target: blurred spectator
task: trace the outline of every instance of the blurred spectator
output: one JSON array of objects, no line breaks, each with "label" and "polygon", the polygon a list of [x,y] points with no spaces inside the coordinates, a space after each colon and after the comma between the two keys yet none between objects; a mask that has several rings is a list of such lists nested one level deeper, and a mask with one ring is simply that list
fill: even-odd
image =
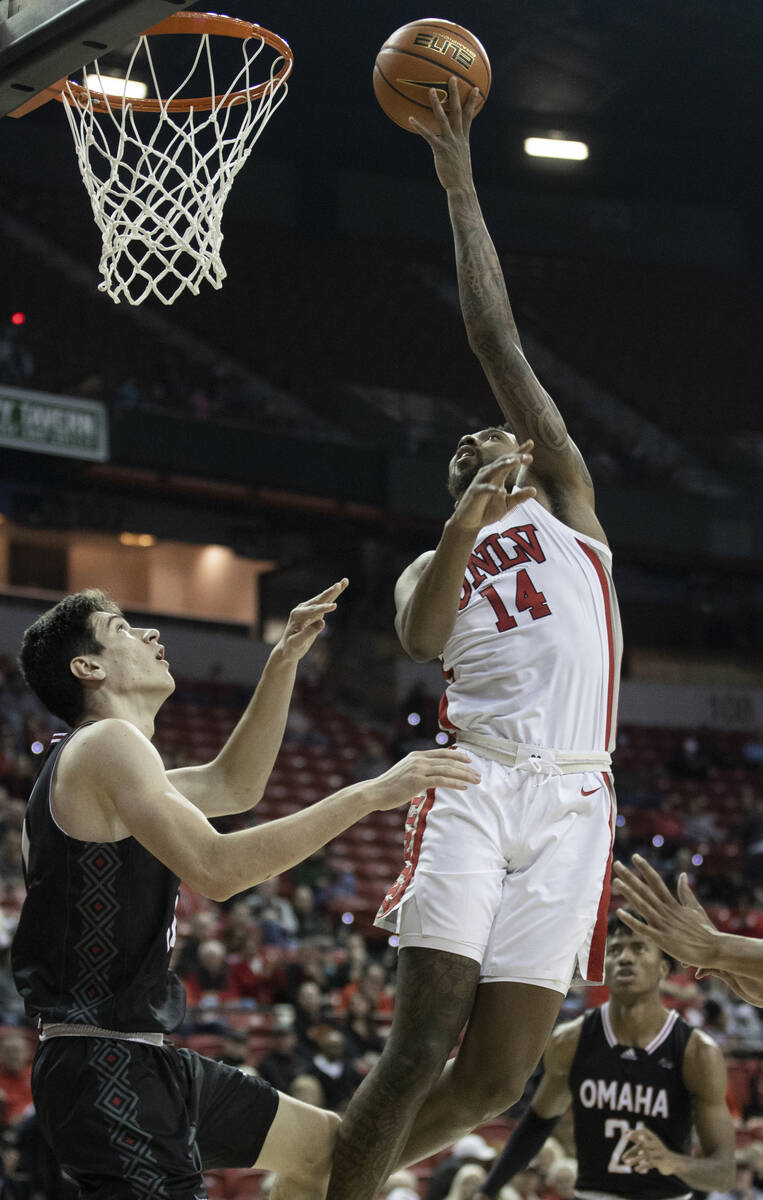
[{"label": "blurred spectator", "polygon": [[452,1181],[445,1200],[470,1200],[479,1194],[481,1186],[487,1177],[487,1173],[483,1167],[475,1163],[467,1163],[459,1168]]},{"label": "blurred spectator", "polygon": [[309,1069],[310,1060],[299,1051],[297,1034],[294,1028],[285,1027],[272,1029],[271,1038],[271,1048],[260,1061],[257,1068],[258,1073],[278,1090],[288,1093],[295,1078]]},{"label": "blurred spectator", "polygon": [[270,969],[261,951],[262,936],[259,928],[254,923],[247,933],[243,944],[239,953],[228,955],[227,960],[229,971],[230,988],[239,998],[253,1001],[259,1005],[271,1004],[273,997],[273,988]]},{"label": "blurred spectator", "polygon": [[222,1051],[218,1057],[218,1061],[237,1068],[243,1073],[252,1075],[257,1073],[249,1060],[249,1037],[247,1031],[243,1029],[231,1029],[226,1032]]},{"label": "blurred spectator", "polygon": [[349,998],[346,1018],[342,1030],[346,1040],[348,1053],[352,1059],[359,1060],[368,1055],[379,1055],[383,1048],[383,1041],[378,1032],[375,1013],[367,996],[359,991],[352,994]]},{"label": "blurred spectator", "polygon": [[296,1003],[299,988],[303,982],[314,981],[322,990],[327,982],[327,974],[321,947],[315,939],[298,944],[295,960],[290,961],[274,972],[274,986],[276,990],[277,999],[290,1003]]},{"label": "blurred spectator", "polygon": [[14,1125],[32,1104],[31,1083],[31,1054],[29,1041],[23,1032],[7,1031],[0,1039],[0,1103],[2,1103],[2,1125]]},{"label": "blurred spectator", "polygon": [[572,1200],[574,1195],[577,1176],[577,1161],[572,1158],[563,1157],[552,1164],[546,1175],[546,1186],[548,1190],[544,1194],[544,1200]]},{"label": "blurred spectator", "polygon": [[370,962],[366,966],[361,979],[350,982],[341,990],[340,1003],[342,1008],[346,1010],[349,1005],[350,997],[357,992],[363,994],[369,1002],[373,1013],[379,1015],[392,1013],[394,1005],[393,993],[387,987],[386,971],[380,963]]},{"label": "blurred spectator", "polygon": [[302,884],[294,888],[292,903],[297,923],[298,938],[313,938],[323,935],[330,936],[332,929],[332,921],[326,913],[318,910],[316,904],[315,897],[311,887],[306,884]]},{"label": "blurred spectator", "polygon": [[565,1157],[563,1148],[558,1140],[552,1136],[546,1139],[541,1149],[532,1161],[532,1165],[537,1169],[545,1185],[545,1183],[548,1177],[548,1173],[553,1164]]},{"label": "blurred spectator", "polygon": [[689,842],[696,843],[702,841],[712,842],[720,835],[720,829],[716,819],[710,809],[710,798],[703,794],[689,798],[688,811],[684,818],[684,833]]},{"label": "blurred spectator", "polygon": [[263,943],[267,945],[285,945],[298,934],[297,919],[292,906],[288,898],[279,894],[280,877],[272,877],[257,885],[249,895],[247,900],[251,913],[258,923],[262,932]]},{"label": "blurred spectator", "polygon": [[459,1140],[453,1145],[450,1156],[437,1165],[430,1176],[426,1193],[426,1200],[443,1200],[448,1195],[454,1180],[459,1170],[466,1165],[477,1165],[483,1168],[493,1162],[496,1152],[480,1134],[470,1134]]},{"label": "blurred spectator", "polygon": [[190,930],[178,954],[174,969],[184,978],[199,967],[198,950],[200,944],[216,936],[220,921],[218,913],[205,910],[201,910],[192,916],[190,926]]},{"label": "blurred spectator", "polygon": [[517,1173],[514,1177],[512,1181],[513,1186],[523,1200],[538,1200],[542,1192],[543,1188],[542,1181],[539,1172],[531,1165],[523,1171]]},{"label": "blurred spectator", "polygon": [[227,911],[225,926],[221,939],[224,944],[228,954],[240,954],[245,942],[250,943],[250,936],[253,930],[257,934],[259,943],[259,933],[248,903],[246,899],[237,899]]},{"label": "blurred spectator", "polygon": [[380,1194],[380,1200],[419,1200],[419,1196],[416,1175],[409,1169],[399,1169],[391,1174],[383,1185]]},{"label": "blurred spectator", "polygon": [[361,1077],[352,1064],[344,1036],[340,1031],[330,1029],[324,1033],[320,1039],[320,1050],[312,1058],[312,1071],[320,1081],[324,1092],[327,1107],[337,1111],[342,1111],[359,1084]]},{"label": "blurred spectator", "polygon": [[321,1084],[314,1074],[304,1073],[295,1077],[289,1090],[289,1095],[306,1103],[319,1107],[325,1107],[325,1098]]},{"label": "blurred spectator", "polygon": [[295,1011],[295,1025],[298,1036],[299,1050],[311,1058],[321,1050],[320,1036],[323,1029],[329,1025],[331,1014],[331,1006],[328,996],[323,993],[316,982],[306,980],[298,989]]},{"label": "blurred spectator", "polygon": [[361,933],[354,931],[347,936],[344,959],[333,968],[330,983],[333,988],[342,989],[349,983],[358,981],[362,976],[370,958],[365,938]]},{"label": "blurred spectator", "polygon": [[213,1008],[231,1001],[237,997],[230,978],[230,970],[227,962],[225,945],[217,939],[208,939],[200,944],[197,951],[197,967],[182,978],[186,988],[189,1007]]},{"label": "blurred spectator", "polygon": [[319,905],[335,880],[335,873],[329,861],[327,848],[323,847],[292,869],[291,875],[293,887],[292,898],[292,904],[296,912],[297,906],[295,900],[297,890],[303,885],[307,886],[312,892],[316,901]]}]

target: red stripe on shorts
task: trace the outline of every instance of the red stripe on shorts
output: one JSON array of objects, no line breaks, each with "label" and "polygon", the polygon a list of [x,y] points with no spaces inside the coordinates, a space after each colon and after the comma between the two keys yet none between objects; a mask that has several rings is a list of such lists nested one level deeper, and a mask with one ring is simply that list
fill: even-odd
[{"label": "red stripe on shorts", "polygon": [[427,818],[435,799],[435,789],[429,789],[417,807],[415,800],[411,806],[406,823],[406,834],[404,852],[404,868],[386,895],[376,917],[387,916],[400,902],[413,876],[419,857]]},{"label": "red stripe on shorts", "polygon": [[576,539],[577,543],[592,563],[596,572],[601,587],[606,621],[608,657],[608,671],[606,712],[604,732],[604,748],[610,747],[613,734],[611,727],[614,701],[615,661],[613,626],[608,579],[602,563],[594,550],[580,539]]},{"label": "red stripe on shorts", "polygon": [[588,981],[597,982],[603,981],[603,972],[608,916],[611,892],[611,873],[614,835],[612,793],[610,782],[607,775],[602,775],[610,798],[609,826],[610,830],[610,846],[597,913],[585,977]]}]

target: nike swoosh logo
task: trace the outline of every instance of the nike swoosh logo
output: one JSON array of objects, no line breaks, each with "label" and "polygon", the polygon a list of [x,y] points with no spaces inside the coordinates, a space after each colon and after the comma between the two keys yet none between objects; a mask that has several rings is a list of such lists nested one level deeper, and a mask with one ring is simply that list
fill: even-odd
[{"label": "nike swoosh logo", "polygon": [[587,790],[582,787],[580,794],[584,796],[588,796],[601,789],[601,784],[597,787],[592,789]]}]

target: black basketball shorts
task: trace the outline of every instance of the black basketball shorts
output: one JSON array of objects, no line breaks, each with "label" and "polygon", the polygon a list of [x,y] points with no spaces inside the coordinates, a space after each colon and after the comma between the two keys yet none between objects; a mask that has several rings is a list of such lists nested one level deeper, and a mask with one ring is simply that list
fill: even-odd
[{"label": "black basketball shorts", "polygon": [[58,1037],[42,1043],[32,1067],[32,1093],[42,1131],[63,1169],[77,1181],[83,1196],[95,1200],[204,1200],[207,1196],[201,1171],[217,1167],[252,1167],[258,1156],[278,1108],[278,1093],[264,1081],[185,1049],[112,1039],[85,1037]]}]

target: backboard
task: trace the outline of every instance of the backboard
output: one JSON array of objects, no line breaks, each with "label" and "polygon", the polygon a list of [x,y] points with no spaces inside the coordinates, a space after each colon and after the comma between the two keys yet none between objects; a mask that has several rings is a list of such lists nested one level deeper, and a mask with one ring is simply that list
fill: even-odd
[{"label": "backboard", "polygon": [[48,99],[44,90],[99,56],[123,46],[140,33],[172,14],[190,6],[193,0],[0,0],[0,117],[8,115],[23,106],[27,111]]}]

